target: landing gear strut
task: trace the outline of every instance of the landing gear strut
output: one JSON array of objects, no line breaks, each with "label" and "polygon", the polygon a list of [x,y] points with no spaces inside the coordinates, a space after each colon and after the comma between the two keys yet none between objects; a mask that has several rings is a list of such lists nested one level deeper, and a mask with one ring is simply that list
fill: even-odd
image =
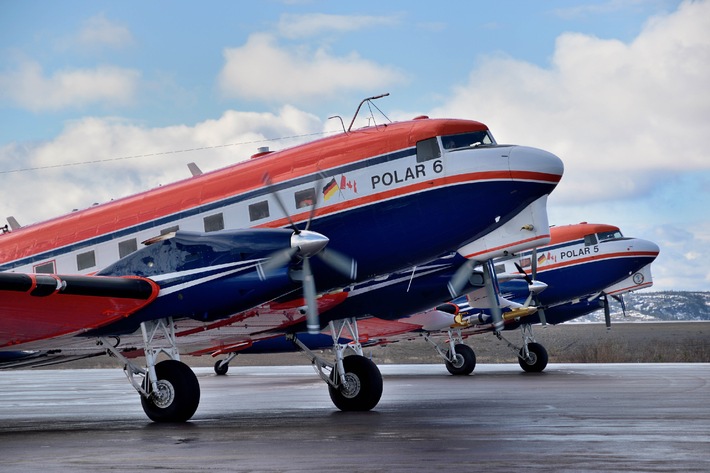
[{"label": "landing gear strut", "polygon": [[428,343],[433,346],[439,356],[444,360],[447,370],[453,375],[460,375],[464,376],[472,373],[476,365],[476,358],[474,350],[467,345],[463,343],[460,329],[448,329],[449,349],[445,352],[434,342],[428,334],[424,334],[424,340]]},{"label": "landing gear strut", "polygon": [[[328,385],[330,397],[335,406],[342,411],[369,411],[377,405],[382,395],[383,386],[381,373],[375,364],[369,359],[363,356],[358,334],[355,318],[331,321],[329,325],[333,342],[333,348],[335,355],[335,362],[331,363],[318,356],[309,349],[293,334],[287,337],[310,358],[316,372]],[[349,330],[352,343],[348,344],[340,344],[339,339],[345,327]],[[349,349],[355,353],[346,357],[344,354]]]},{"label": "landing gear strut", "polygon": [[506,343],[509,348],[513,349],[518,357],[519,364],[524,371],[529,372],[542,372],[546,367],[548,363],[548,354],[544,346],[536,342],[532,330],[532,325],[528,324],[522,324],[521,328],[523,339],[523,347],[517,347],[502,336],[499,332],[495,332],[496,337],[500,340]]},{"label": "landing gear strut", "polygon": [[230,362],[238,355],[238,352],[231,352],[225,359],[217,361],[214,366],[214,370],[216,375],[222,376],[227,374]]},{"label": "landing gear strut", "polygon": [[[147,416],[155,422],[185,422],[191,418],[199,405],[200,389],[198,381],[193,371],[186,365],[179,361],[179,354],[175,341],[175,333],[172,318],[168,318],[140,323],[143,336],[146,368],[142,368],[126,358],[105,338],[101,336],[100,341],[110,353],[124,363],[124,372],[131,384],[141,396],[141,404]],[[157,363],[157,358],[162,353],[171,358]]]}]

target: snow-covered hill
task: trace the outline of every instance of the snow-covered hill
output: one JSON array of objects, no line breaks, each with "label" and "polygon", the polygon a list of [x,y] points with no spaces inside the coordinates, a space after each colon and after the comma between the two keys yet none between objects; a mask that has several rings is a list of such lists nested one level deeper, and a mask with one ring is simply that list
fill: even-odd
[{"label": "snow-covered hill", "polygon": [[[616,301],[610,298],[610,302],[612,321],[654,320],[675,321],[710,321],[710,292],[664,291],[660,292],[641,291],[624,295],[624,300],[626,304],[626,318],[624,318],[620,304]],[[603,309],[579,319],[578,321],[604,321]]]}]

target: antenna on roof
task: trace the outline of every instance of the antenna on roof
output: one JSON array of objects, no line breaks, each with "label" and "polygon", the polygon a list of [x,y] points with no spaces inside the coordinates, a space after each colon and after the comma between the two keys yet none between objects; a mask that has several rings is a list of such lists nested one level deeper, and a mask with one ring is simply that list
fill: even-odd
[{"label": "antenna on roof", "polygon": [[21,226],[18,222],[13,216],[8,216],[7,219],[9,226],[11,230],[17,230],[21,228]]},{"label": "antenna on roof", "polygon": [[[385,93],[380,95],[369,97],[362,100],[358,106],[356,111],[350,124],[346,132],[350,132],[361,107],[366,101],[369,104],[374,100],[385,97],[390,95],[389,93]],[[380,109],[375,106],[379,112],[389,120]]]},{"label": "antenna on roof", "polygon": [[344,123],[342,117],[338,115],[336,115],[328,117],[329,121],[331,119],[335,119],[335,118],[339,119],[344,133],[347,133],[346,129],[345,131]]},{"label": "antenna on roof", "polygon": [[193,162],[191,162],[187,164],[187,165],[193,177],[203,174],[202,170]]}]

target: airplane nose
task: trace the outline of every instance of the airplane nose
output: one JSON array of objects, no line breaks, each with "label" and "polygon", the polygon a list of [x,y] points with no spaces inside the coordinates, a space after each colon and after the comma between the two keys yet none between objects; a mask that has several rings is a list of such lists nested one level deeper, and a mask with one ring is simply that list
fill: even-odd
[{"label": "airplane nose", "polygon": [[564,169],[564,165],[561,159],[555,155],[547,151],[536,148],[524,146],[513,146],[509,153],[509,166],[511,173],[514,178],[521,173],[531,173],[533,179],[537,173],[539,179],[553,182],[557,184],[563,175]]},{"label": "airplane nose", "polygon": [[660,252],[660,248],[656,243],[646,240],[637,238],[633,238],[630,242],[630,247],[629,249],[648,257],[655,259]]}]

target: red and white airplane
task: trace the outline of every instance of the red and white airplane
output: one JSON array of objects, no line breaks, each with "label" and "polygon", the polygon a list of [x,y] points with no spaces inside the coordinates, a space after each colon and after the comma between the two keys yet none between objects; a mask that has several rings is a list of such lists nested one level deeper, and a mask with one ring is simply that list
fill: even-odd
[{"label": "red and white airplane", "polygon": [[[165,186],[32,225],[13,229],[0,236],[0,352],[13,359],[25,352],[57,352],[88,343],[96,343],[119,359],[131,383],[139,393],[145,413],[155,421],[183,421],[191,418],[199,404],[199,385],[193,372],[179,360],[176,326],[185,322],[197,331],[220,324],[241,324],[245,333],[256,337],[265,330],[277,331],[306,320],[309,331],[319,331],[317,295],[429,262],[460,249],[505,224],[518,213],[551,192],[562,177],[563,165],[558,157],[536,148],[497,144],[485,125],[476,121],[419,117],[413,120],[353,130],[278,152],[261,152],[245,162]],[[337,354],[327,381],[335,405],[344,410],[370,410],[379,402],[383,383],[378,368],[366,357]],[[147,366],[142,368],[123,355],[124,341],[138,333]],[[157,362],[162,352],[170,359]]]}]

